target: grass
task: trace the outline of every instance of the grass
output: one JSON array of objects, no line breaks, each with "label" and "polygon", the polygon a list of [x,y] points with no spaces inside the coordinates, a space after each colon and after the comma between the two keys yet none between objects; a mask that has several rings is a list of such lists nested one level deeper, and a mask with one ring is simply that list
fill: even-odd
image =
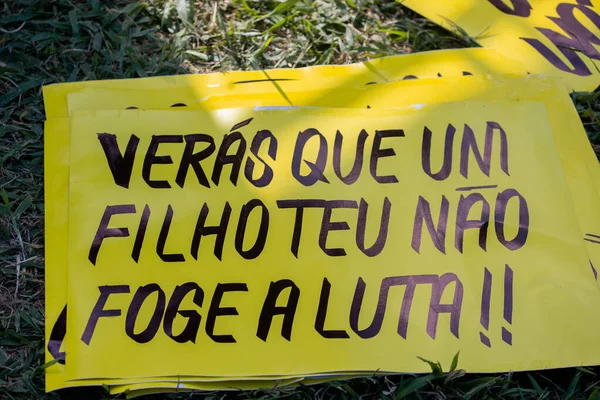
[{"label": "grass", "polygon": [[[267,1],[259,0],[217,1],[162,0],[145,2],[88,0],[4,0],[0,5],[0,398],[15,399],[58,398],[111,398],[103,389],[67,390],[46,395],[43,389],[44,320],[43,131],[44,113],[40,85],[67,81],[140,77],[156,75],[349,63],[383,56],[444,48],[472,46],[473,41],[449,33],[389,0],[303,0]],[[220,393],[196,394],[192,397],[249,399],[360,398],[433,398],[600,399],[600,370],[576,368],[552,371],[481,376],[466,374],[461,369],[444,375],[435,364],[430,375],[381,376],[300,388],[292,391],[283,389],[254,393]],[[573,93],[573,98],[595,148],[600,145],[600,93]],[[190,398],[190,394],[178,394],[168,398]]]}]

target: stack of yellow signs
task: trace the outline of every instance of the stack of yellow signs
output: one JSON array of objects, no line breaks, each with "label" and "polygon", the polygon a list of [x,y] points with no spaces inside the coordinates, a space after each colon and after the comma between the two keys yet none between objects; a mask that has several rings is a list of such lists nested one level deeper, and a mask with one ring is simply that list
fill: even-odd
[{"label": "stack of yellow signs", "polygon": [[356,65],[61,84],[45,87],[46,271],[47,361],[58,361],[46,370],[48,391],[71,386],[108,385],[112,393],[142,394],[173,391],[283,387],[381,373],[427,372],[429,367],[417,357],[441,362],[446,367],[460,350],[459,367],[471,372],[494,372],[599,364],[600,294],[594,265],[600,265],[600,170],[563,83],[552,78],[523,77],[526,68],[486,48],[398,56]]}]

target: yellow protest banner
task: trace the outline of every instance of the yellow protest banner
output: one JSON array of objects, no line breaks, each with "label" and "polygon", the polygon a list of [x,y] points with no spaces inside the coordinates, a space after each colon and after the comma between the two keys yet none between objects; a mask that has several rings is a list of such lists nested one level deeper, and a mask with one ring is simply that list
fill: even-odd
[{"label": "yellow protest banner", "polygon": [[[53,322],[46,325],[46,361],[58,359],[59,363],[46,369],[46,390],[53,390],[61,387],[79,385],[75,380],[66,384],[64,366],[66,323],[66,243],[67,231],[63,228],[67,222],[68,154],[69,133],[68,121],[55,119],[68,116],[67,95],[75,95],[78,90],[93,91],[99,98],[90,104],[91,108],[102,108],[103,93],[96,90],[149,89],[159,90],[155,96],[143,95],[140,107],[156,107],[155,99],[163,99],[178,87],[193,88],[194,100],[198,101],[198,88],[203,87],[211,94],[218,97],[227,94],[235,94],[236,101],[242,105],[268,103],[274,98],[268,91],[296,80],[302,82],[299,87],[308,82],[321,85],[362,86],[373,83],[430,76],[456,76],[474,74],[525,73],[524,68],[517,62],[506,60],[496,52],[485,49],[460,49],[384,58],[354,65],[313,67],[296,70],[276,70],[173,77],[162,77],[130,80],[79,82],[44,87],[44,98],[47,117],[45,161],[46,169],[46,197],[45,201],[46,219],[46,292],[52,295],[46,296],[46,319]],[[160,103],[167,107],[187,101],[176,93],[177,101],[168,104]],[[282,91],[277,91],[275,103],[280,101]],[[119,101],[129,98],[128,93],[117,97]],[[113,98],[108,109],[118,104]],[[267,93],[262,94],[258,89],[266,89]],[[331,91],[334,100],[336,91]],[[104,380],[96,384],[111,382]]]},{"label": "yellow protest banner", "polygon": [[72,378],[169,376],[174,374],[227,376],[367,370],[424,372],[427,367],[416,356],[445,361],[461,349],[461,367],[471,371],[499,371],[595,364],[600,357],[595,338],[600,319],[593,316],[600,300],[543,103],[529,102],[464,102],[422,106],[405,111],[324,109],[181,111],[94,111],[75,113],[71,123],[67,346],[70,352],[66,373]]},{"label": "yellow protest banner", "polygon": [[[382,107],[406,104],[412,102],[421,103],[454,100],[462,100],[470,98],[491,99],[513,98],[518,99],[531,99],[544,101],[550,112],[551,121],[557,128],[557,141],[571,190],[581,195],[574,197],[584,209],[578,214],[579,220],[591,227],[585,232],[595,232],[594,228],[598,226],[593,209],[594,202],[589,196],[595,192],[594,185],[586,184],[585,176],[596,171],[597,165],[581,161],[586,161],[594,158],[578,120],[576,112],[568,102],[568,97],[564,103],[564,92],[556,88],[555,84],[547,80],[535,78],[527,80],[491,80],[474,77],[466,77],[457,79],[409,81],[383,85],[369,85],[363,90],[341,90],[323,98],[303,97],[303,92],[293,93],[285,89],[295,104],[301,105],[315,104],[333,106],[341,104],[363,108],[370,104],[374,107]],[[60,190],[61,174],[68,173],[68,168],[60,167],[68,165],[68,151],[64,147],[55,151],[46,148],[46,163],[52,163],[52,156],[56,157],[56,172],[45,177],[52,176],[51,184],[45,187],[57,189],[48,192],[46,202],[47,218],[52,215],[53,204],[57,211],[68,203],[63,197],[66,190]],[[62,293],[66,293],[66,269],[64,269],[62,289],[52,290],[53,295],[47,299],[48,321],[56,321],[51,311],[58,317],[64,307],[65,301]],[[47,268],[56,265],[56,271],[66,267],[66,249],[61,253],[60,246],[47,246]],[[48,241],[67,233],[63,227],[67,219],[65,209],[54,225],[47,221]],[[60,372],[62,366],[57,364],[48,369],[48,384],[54,383],[56,387],[64,386],[64,372]],[[59,138],[68,144],[68,139],[63,134],[68,131],[68,123],[58,124],[49,120],[50,127],[54,126],[57,130],[48,132],[48,125],[46,137]],[[252,104],[250,99],[224,98],[220,96],[215,99],[221,104],[242,105],[246,102]],[[272,104],[287,105],[285,99],[279,95],[271,98]],[[54,281],[55,274],[48,274],[47,290],[50,290]],[[215,101],[211,100],[200,103],[201,107],[215,107]],[[61,324],[48,324],[48,331]],[[256,103],[262,98],[258,93]],[[62,183],[63,188],[67,188],[67,183]],[[168,90],[164,96],[170,96]],[[60,239],[53,243],[62,243]],[[593,242],[585,242],[592,246]],[[47,171],[54,170],[47,167]]]},{"label": "yellow protest banner", "polygon": [[591,91],[597,88],[600,83],[600,54],[597,49],[600,38],[600,3],[594,0],[397,0],[402,4],[431,20],[453,31],[460,28],[484,47],[496,50],[506,57],[516,59],[522,62],[530,73],[541,74],[562,78],[571,90],[582,91]]}]

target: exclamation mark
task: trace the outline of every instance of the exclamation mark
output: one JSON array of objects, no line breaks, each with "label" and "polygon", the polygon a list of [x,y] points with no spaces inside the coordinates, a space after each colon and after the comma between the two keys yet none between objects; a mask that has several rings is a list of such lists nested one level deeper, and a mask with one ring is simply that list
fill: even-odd
[{"label": "exclamation mark", "polygon": [[[484,274],[484,278],[482,294],[480,323],[486,331],[489,330],[489,321],[490,307],[491,295],[492,279],[492,275],[489,270],[485,266]],[[482,343],[488,347],[492,347],[489,338],[482,332],[480,332],[480,339]]]},{"label": "exclamation mark", "polygon": [[[503,316],[505,320],[508,324],[512,324],[513,300],[513,270],[505,263],[504,286],[504,309]],[[512,345],[512,333],[502,326],[502,339],[506,344]]]}]

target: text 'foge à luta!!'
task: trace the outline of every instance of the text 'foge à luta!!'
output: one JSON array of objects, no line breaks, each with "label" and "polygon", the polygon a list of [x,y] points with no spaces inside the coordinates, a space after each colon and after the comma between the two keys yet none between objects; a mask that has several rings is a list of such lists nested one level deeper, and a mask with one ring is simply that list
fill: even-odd
[{"label": "text 'foge \u00e0 luta!!'", "polygon": [[[401,111],[296,109],[255,111],[244,109],[213,112],[98,112],[94,115],[78,114],[73,118],[70,214],[69,305],[68,328],[74,355],[72,377],[84,379],[114,370],[86,361],[107,350],[129,355],[118,360],[125,376],[156,374],[267,374],[290,368],[299,373],[347,370],[424,370],[416,356],[450,359],[460,347],[465,369],[498,370],[509,364],[532,368],[567,335],[577,335],[579,343],[590,342],[586,329],[599,323],[578,313],[565,313],[565,326],[541,342],[532,335],[550,324],[550,309],[589,309],[598,297],[543,107],[540,103],[466,102]],[[536,285],[538,273],[557,283],[566,264],[574,272],[571,283],[590,296],[591,304],[570,293],[557,296],[551,285]],[[233,368],[216,359],[232,355],[263,358],[265,362]],[[366,355],[359,358],[337,356],[315,361],[312,351],[333,355],[350,354],[350,347]],[[199,352],[216,361],[210,367],[191,362]],[[481,361],[482,349],[499,358],[494,366]],[[389,358],[390,348],[409,356],[400,363]],[[591,361],[592,356],[581,347],[573,357]],[[158,352],[166,352],[160,365],[149,361]],[[144,361],[127,370],[132,356]],[[275,356],[279,351],[289,355],[284,360]],[[566,362],[546,360],[544,365]]]}]

